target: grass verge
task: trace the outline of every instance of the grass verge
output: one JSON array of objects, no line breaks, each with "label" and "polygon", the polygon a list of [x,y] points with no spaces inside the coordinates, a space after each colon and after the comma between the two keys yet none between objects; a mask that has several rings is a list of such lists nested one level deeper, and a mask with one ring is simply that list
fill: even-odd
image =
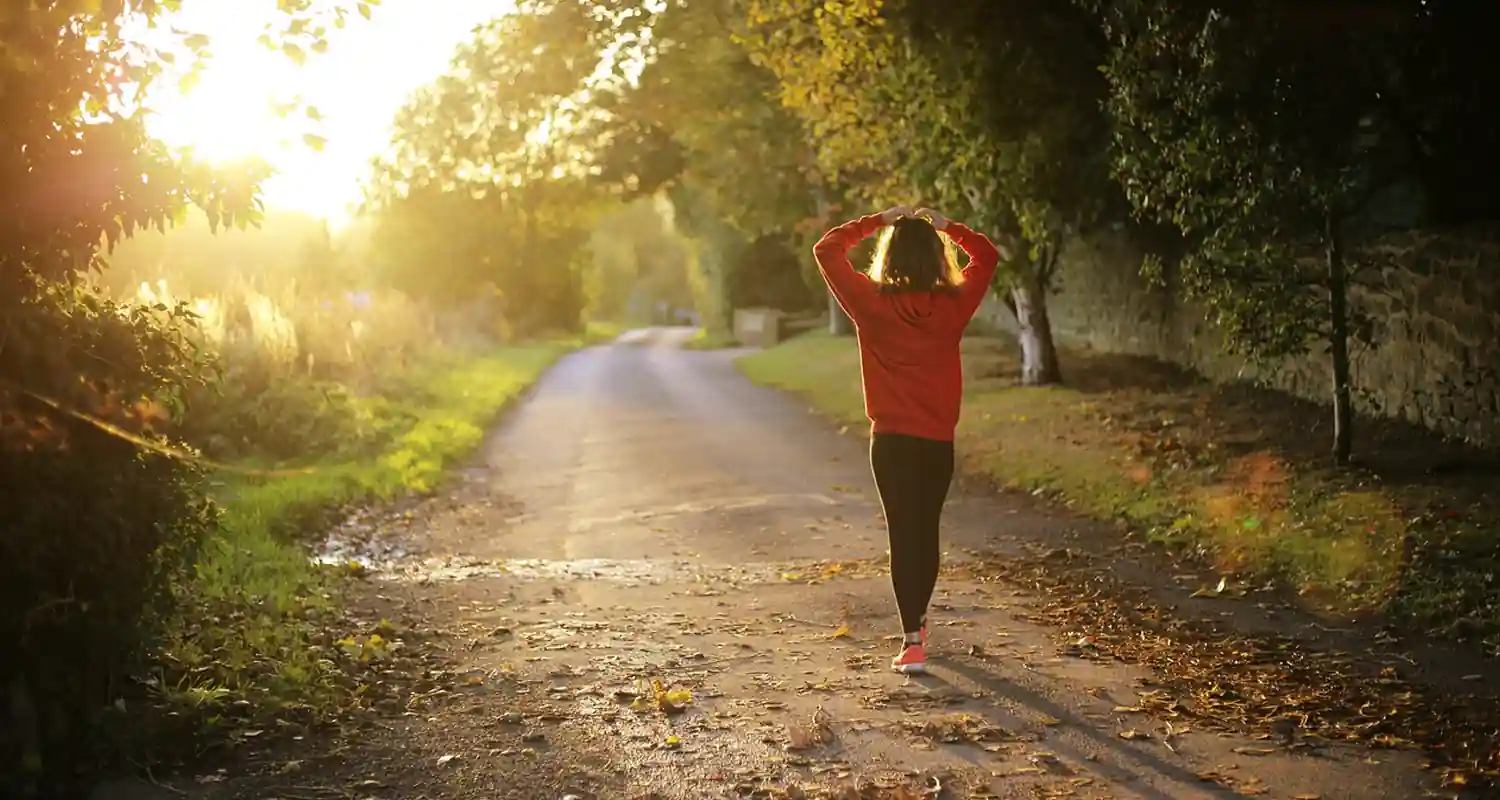
[{"label": "grass verge", "polygon": [[[1001,486],[1042,495],[1086,515],[1113,522],[1209,561],[1225,573],[1278,579],[1298,591],[1313,609],[1388,613],[1395,619],[1450,638],[1485,638],[1491,650],[1500,645],[1500,581],[1500,496],[1493,492],[1495,460],[1485,454],[1462,450],[1410,427],[1386,421],[1364,421],[1360,434],[1361,465],[1337,471],[1327,463],[1328,422],[1322,409],[1277,393],[1208,383],[1152,360],[1090,353],[1063,353],[1068,386],[1020,387],[1010,377],[1019,374],[1018,356],[1005,340],[975,337],[965,340],[966,397],[958,441],[965,469],[991,478]],[[796,391],[838,422],[864,423],[854,341],[814,332],[739,360],[742,370],[756,382]]]},{"label": "grass verge", "polygon": [[220,534],[204,548],[192,585],[184,587],[185,606],[155,658],[156,672],[148,681],[164,719],[197,733],[206,729],[236,738],[317,721],[376,704],[391,694],[379,676],[388,673],[390,630],[352,630],[340,597],[345,570],[314,565],[300,536],[334,510],[352,503],[433,489],[446,468],[475,449],[497,414],[526,390],[560,355],[594,338],[573,341],[503,347],[478,358],[433,363],[409,376],[400,396],[367,398],[361,410],[388,431],[379,450],[362,459],[315,464],[304,474],[258,479],[233,478],[225,482]]},{"label": "grass verge", "polygon": [[738,347],[740,343],[729,334],[721,331],[715,331],[705,328],[701,328],[694,335],[684,343],[683,348],[693,350],[711,350]]}]

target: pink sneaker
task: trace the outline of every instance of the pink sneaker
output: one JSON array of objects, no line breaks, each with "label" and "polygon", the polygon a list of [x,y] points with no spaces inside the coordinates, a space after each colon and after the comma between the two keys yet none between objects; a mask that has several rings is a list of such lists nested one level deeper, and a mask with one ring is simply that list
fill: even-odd
[{"label": "pink sneaker", "polygon": [[926,657],[925,646],[921,644],[905,645],[899,656],[892,660],[892,669],[898,673],[907,674],[920,674],[925,673]]}]

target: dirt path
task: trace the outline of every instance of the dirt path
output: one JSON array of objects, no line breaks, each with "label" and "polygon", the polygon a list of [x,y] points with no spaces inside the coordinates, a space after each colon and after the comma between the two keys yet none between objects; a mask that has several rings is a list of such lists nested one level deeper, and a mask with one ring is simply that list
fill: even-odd
[{"label": "dirt path", "polygon": [[859,437],[839,435],[793,399],[752,385],[734,372],[731,353],[682,351],[686,330],[651,330],[565,358],[494,435],[482,459],[446,495],[419,506],[407,526],[385,525],[381,539],[396,555],[372,575],[369,613],[407,626],[407,647],[430,647],[429,691],[345,733],[252,754],[241,768],[183,783],[178,790],[202,798],[445,800],[492,798],[934,797],[969,798],[1415,798],[1423,796],[1416,754],[1329,745],[1288,747],[1206,731],[1150,712],[1160,693],[1142,669],[1083,656],[1087,641],[1069,649],[1029,618],[1027,593],[964,568],[968,552],[991,548],[997,537],[1065,544],[1070,523],[1033,512],[1013,499],[978,493],[954,497],[946,520],[948,568],[935,602],[932,675],[910,680],[886,671],[896,642],[881,523]]}]

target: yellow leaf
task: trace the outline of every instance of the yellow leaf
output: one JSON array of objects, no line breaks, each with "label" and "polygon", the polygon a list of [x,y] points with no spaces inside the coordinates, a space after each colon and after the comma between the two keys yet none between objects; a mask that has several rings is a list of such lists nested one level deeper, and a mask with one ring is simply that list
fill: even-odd
[{"label": "yellow leaf", "polygon": [[851,635],[851,631],[848,625],[846,624],[841,626],[835,631],[834,631],[830,638],[835,640],[848,637]]},{"label": "yellow leaf", "polygon": [[201,74],[199,70],[193,69],[181,76],[178,81],[178,91],[183,95],[190,95],[199,83],[201,78]]}]

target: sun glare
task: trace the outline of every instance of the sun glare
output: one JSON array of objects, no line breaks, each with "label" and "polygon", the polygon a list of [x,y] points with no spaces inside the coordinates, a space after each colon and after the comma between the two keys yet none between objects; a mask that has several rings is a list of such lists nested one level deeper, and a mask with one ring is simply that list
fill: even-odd
[{"label": "sun glare", "polygon": [[[331,33],[327,53],[312,56],[300,67],[256,41],[277,12],[275,0],[187,0],[168,22],[177,28],[209,36],[211,58],[195,84],[183,91],[177,82],[187,69],[170,74],[146,100],[152,110],[151,133],[170,145],[190,148],[197,157],[220,163],[250,157],[264,158],[278,173],[263,186],[267,208],[299,211],[324,218],[337,227],[346,222],[371,158],[387,146],[392,118],[411,91],[440,74],[449,64],[454,49],[481,22],[510,11],[514,3],[491,0],[383,0],[368,23],[353,15],[348,28]],[[301,111],[288,114],[278,111],[298,100],[316,109],[318,120]],[[309,145],[307,133],[323,141],[321,150]]]},{"label": "sun glare", "polygon": [[189,147],[196,156],[218,162],[257,156],[274,160],[277,153],[290,147],[293,121],[274,113],[264,80],[255,68],[220,62],[215,70],[192,92],[154,106],[153,134],[170,144]]}]

